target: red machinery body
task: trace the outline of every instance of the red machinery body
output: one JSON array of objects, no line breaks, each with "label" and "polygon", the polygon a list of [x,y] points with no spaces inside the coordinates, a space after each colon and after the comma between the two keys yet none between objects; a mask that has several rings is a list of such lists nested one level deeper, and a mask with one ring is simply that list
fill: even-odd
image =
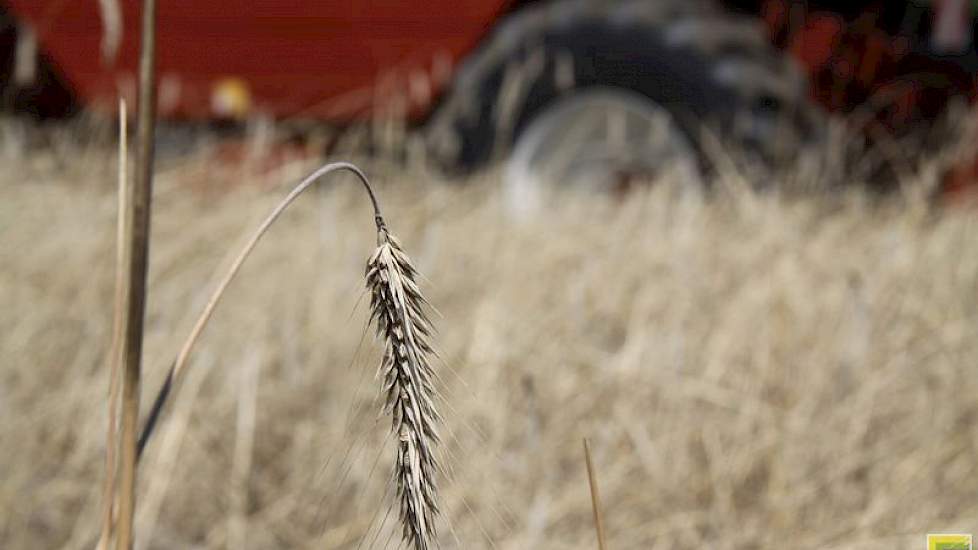
[{"label": "red machinery body", "polygon": [[[160,112],[167,117],[203,119],[261,112],[281,117],[306,117],[340,121],[369,117],[387,108],[415,118],[425,113],[436,96],[449,81],[456,63],[477,45],[505,7],[508,0],[427,0],[423,2],[332,0],[309,2],[274,0],[170,0],[158,5],[158,52]],[[122,13],[102,13],[98,0],[3,0],[8,9],[33,30],[41,50],[84,105],[98,109],[109,109],[119,95],[134,99],[141,1],[129,0],[117,2]],[[103,49],[103,42],[117,40],[116,48]]]},{"label": "red machinery body", "polygon": [[[419,121],[428,116],[463,60],[477,50],[506,13],[517,11],[534,0],[427,0],[421,3],[386,0],[169,0],[158,5],[159,112],[164,118],[197,120],[242,118],[256,114],[325,120],[339,123],[385,115]],[[717,0],[716,7],[756,18],[765,24],[770,42],[794,58],[808,74],[810,98],[832,112],[847,114],[851,126],[869,136],[903,136],[936,120],[954,98],[974,102],[978,62],[975,35],[978,1],[966,0]],[[19,38],[27,36],[70,92],[56,98],[75,98],[87,108],[114,114],[116,99],[122,95],[134,106],[141,5],[140,0],[0,0],[4,11],[16,17]],[[978,160],[953,172],[951,180],[978,180]]]},{"label": "red machinery body", "polygon": [[974,42],[975,20],[971,0],[939,0],[908,2],[886,2],[877,0],[850,2],[779,0],[764,0],[759,13],[767,25],[772,42],[792,55],[808,73],[812,98],[832,112],[849,112],[861,108],[890,133],[899,134],[918,123],[936,118],[946,107],[951,98],[974,100],[978,61]]},{"label": "red machinery body", "polygon": [[[258,112],[280,117],[307,117],[342,122],[387,112],[415,119],[425,116],[463,58],[476,49],[506,10],[518,4],[518,0],[430,0],[423,2],[332,0],[309,2],[270,0],[171,0],[158,5],[160,111],[164,117],[201,119],[243,116]],[[936,0],[911,2],[815,0],[724,0],[723,6],[760,17],[767,24],[771,41],[797,59],[810,75],[812,98],[832,112],[847,112],[870,103],[879,120],[891,133],[938,114],[951,96],[973,97],[976,71],[962,56],[921,54],[939,41],[953,50],[955,41],[974,52],[971,0]],[[118,95],[134,98],[140,1],[101,2],[97,0],[2,0],[20,22],[33,30],[45,55],[81,102],[91,108],[110,110]],[[117,4],[122,13],[102,12]]]}]

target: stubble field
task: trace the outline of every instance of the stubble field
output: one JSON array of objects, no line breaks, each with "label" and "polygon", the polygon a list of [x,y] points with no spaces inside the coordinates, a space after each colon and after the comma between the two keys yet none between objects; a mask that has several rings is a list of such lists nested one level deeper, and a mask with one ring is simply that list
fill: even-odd
[{"label": "stubble field", "polygon": [[[611,548],[922,548],[925,532],[978,532],[978,213],[971,207],[935,209],[914,200],[877,201],[858,191],[798,198],[722,185],[709,197],[683,189],[683,182],[665,181],[623,199],[559,194],[542,213],[518,222],[507,215],[497,175],[484,175],[466,185],[445,184],[415,171],[365,166],[376,182],[389,224],[426,278],[422,287],[437,310],[447,474],[441,481],[443,548],[576,549],[596,547],[581,440],[592,438]],[[388,482],[393,453],[388,420],[380,416],[375,370],[381,354],[366,327],[363,267],[375,241],[368,203],[352,179],[338,178],[300,200],[259,246],[202,337],[174,405],[142,464],[137,525],[139,548],[397,548]],[[114,159],[109,148],[74,158],[49,152],[27,159],[7,157],[0,181],[0,540],[4,549],[87,548],[97,531],[98,491],[103,469],[114,250]],[[312,163],[293,163],[263,173],[195,157],[162,166],[156,188],[145,355],[144,410],[232,249]]]}]

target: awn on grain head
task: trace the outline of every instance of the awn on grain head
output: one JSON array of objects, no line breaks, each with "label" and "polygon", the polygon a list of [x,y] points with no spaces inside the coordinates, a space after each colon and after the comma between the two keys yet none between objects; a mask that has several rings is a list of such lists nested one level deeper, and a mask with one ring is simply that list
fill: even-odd
[{"label": "awn on grain head", "polygon": [[372,203],[378,235],[378,245],[366,266],[366,282],[371,295],[371,319],[385,344],[385,351],[380,370],[385,398],[384,412],[391,415],[393,430],[398,436],[397,453],[392,479],[400,505],[403,538],[417,550],[428,550],[436,546],[435,518],[438,514],[436,478],[438,466],[434,451],[439,441],[436,426],[441,419],[435,408],[436,390],[432,382],[435,376],[430,360],[433,352],[428,340],[433,330],[426,313],[429,306],[415,281],[418,273],[396,239],[387,228],[374,193],[365,175],[353,164],[339,162],[324,166],[307,177],[278,205],[253,234],[215,290],[170,369],[154,403],[139,440],[138,451],[142,455],[173,386],[187,366],[187,357],[226,289],[258,242],[284,210],[304,191],[326,174],[339,170],[352,171],[363,184]]}]

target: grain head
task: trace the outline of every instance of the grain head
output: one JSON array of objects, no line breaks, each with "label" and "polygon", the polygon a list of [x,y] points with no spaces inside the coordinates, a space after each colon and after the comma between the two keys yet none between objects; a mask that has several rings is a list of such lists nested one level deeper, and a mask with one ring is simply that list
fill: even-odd
[{"label": "grain head", "polygon": [[371,318],[386,348],[378,372],[384,398],[384,412],[392,417],[392,429],[398,443],[392,482],[396,489],[403,539],[417,550],[427,550],[435,545],[436,532],[435,519],[438,514],[436,476],[438,468],[435,451],[438,440],[436,425],[440,420],[435,404],[436,390],[433,383],[435,375],[430,360],[433,354],[429,341],[433,329],[425,310],[429,307],[416,282],[417,272],[395,237],[379,221],[378,226],[378,245],[366,266],[366,283],[371,296]]}]

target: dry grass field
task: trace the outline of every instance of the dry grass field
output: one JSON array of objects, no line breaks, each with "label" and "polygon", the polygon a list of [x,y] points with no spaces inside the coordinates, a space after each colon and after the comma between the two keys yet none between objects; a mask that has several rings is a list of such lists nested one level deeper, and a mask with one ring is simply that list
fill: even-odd
[{"label": "dry grass field", "polygon": [[[935,210],[913,200],[877,202],[857,191],[828,196],[788,197],[724,186],[708,200],[668,181],[622,199],[558,195],[548,210],[520,224],[508,219],[494,174],[457,186],[369,164],[389,223],[424,275],[423,288],[441,316],[437,319],[448,474],[440,483],[443,500],[442,548],[581,549],[596,547],[581,440],[591,437],[611,549],[923,548],[926,532],[978,532],[978,211],[969,207]],[[143,460],[136,534],[140,549],[398,548],[388,482],[393,452],[374,377],[382,350],[365,330],[369,299],[364,295],[363,268],[376,240],[368,203],[352,179],[341,177],[302,198],[267,235],[204,333],[173,406]],[[25,160],[7,151],[0,186],[0,544],[4,549],[89,548],[96,532],[106,421],[107,361],[113,295],[114,161],[110,147],[72,154],[55,150]],[[195,157],[160,166],[153,220],[143,410],[232,250],[297,179],[314,166],[297,163],[257,175]]]}]

